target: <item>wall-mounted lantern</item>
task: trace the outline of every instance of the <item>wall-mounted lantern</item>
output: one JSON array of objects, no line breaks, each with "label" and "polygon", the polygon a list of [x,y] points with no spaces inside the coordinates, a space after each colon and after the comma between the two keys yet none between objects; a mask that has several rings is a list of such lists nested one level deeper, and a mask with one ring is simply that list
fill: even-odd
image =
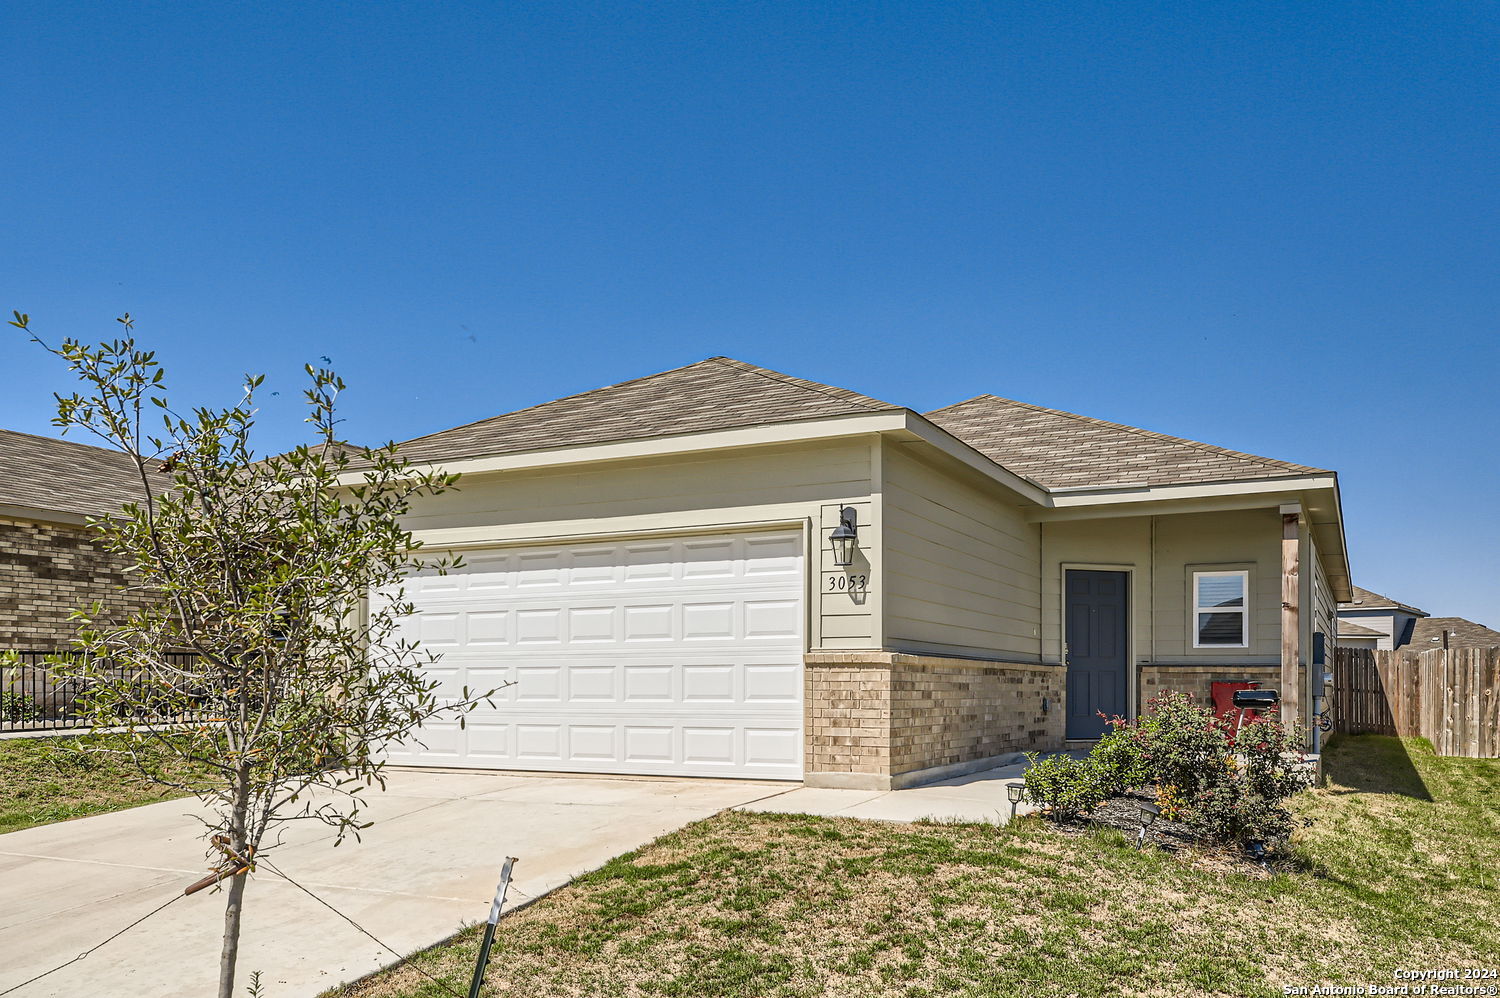
[{"label": "wall-mounted lantern", "polygon": [[843,507],[840,512],[840,523],[830,533],[834,565],[838,567],[848,567],[852,565],[857,545],[857,511],[851,507]]}]

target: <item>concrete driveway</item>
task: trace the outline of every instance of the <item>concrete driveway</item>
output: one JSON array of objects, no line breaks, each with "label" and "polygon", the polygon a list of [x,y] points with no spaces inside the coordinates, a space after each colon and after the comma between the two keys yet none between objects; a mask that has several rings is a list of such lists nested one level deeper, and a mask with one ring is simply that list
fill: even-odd
[{"label": "concrete driveway", "polygon": [[[294,827],[272,861],[404,954],[422,948],[485,916],[504,855],[518,856],[512,902],[534,897],[686,823],[787,790],[792,785],[743,781],[563,777],[393,770],[388,791],[371,797],[368,815],[377,822],[360,841],[330,849],[326,829],[308,822]],[[174,801],[0,836],[0,991],[76,955],[178,893],[206,870],[191,802]],[[222,921],[223,894],[204,892],[181,900],[91,956],[16,993],[17,998],[108,995],[112,998],[197,998],[214,992]],[[393,962],[393,957],[344,921],[266,870],[249,884],[239,964],[241,981],[261,969],[267,998],[304,998]]]}]

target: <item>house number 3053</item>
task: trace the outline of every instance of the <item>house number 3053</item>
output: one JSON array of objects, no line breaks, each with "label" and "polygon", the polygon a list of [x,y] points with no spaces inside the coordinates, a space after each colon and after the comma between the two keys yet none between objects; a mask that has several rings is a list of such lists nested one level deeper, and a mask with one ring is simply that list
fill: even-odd
[{"label": "house number 3053", "polygon": [[837,575],[828,577],[828,592],[846,591],[861,592],[867,589],[868,583],[868,575]]}]

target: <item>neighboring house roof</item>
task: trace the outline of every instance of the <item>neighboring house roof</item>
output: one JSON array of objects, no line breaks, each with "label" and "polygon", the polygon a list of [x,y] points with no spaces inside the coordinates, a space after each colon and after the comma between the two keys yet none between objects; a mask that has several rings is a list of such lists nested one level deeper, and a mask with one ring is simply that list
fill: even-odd
[{"label": "neighboring house roof", "polygon": [[125,453],[116,450],[7,430],[0,430],[0,507],[8,506],[80,516],[102,516],[117,513],[123,504],[142,500],[143,491],[135,465]]},{"label": "neighboring house roof", "polygon": [[1120,485],[1153,485],[1287,477],[1327,473],[1322,469],[1266,458],[1143,429],[989,395],[984,395],[924,414],[927,418],[1006,468],[1053,490]]},{"label": "neighboring house roof", "polygon": [[794,377],[725,357],[714,357],[691,365],[590,391],[403,442],[400,454],[413,461],[482,457],[587,444],[624,441],[863,413],[899,410],[898,406],[844,389]]},{"label": "neighboring house roof", "polygon": [[1428,616],[1425,611],[1389,598],[1357,586],[1352,586],[1352,601],[1338,604],[1340,612],[1349,611],[1362,611],[1386,609],[1392,609],[1422,617]]},{"label": "neighboring house roof", "polygon": [[1464,618],[1454,617],[1430,617],[1416,622],[1411,641],[1405,648],[1409,651],[1418,651],[1442,647],[1443,631],[1449,631],[1449,648],[1483,648],[1500,647],[1500,632]]},{"label": "neighboring house roof", "polygon": [[1385,633],[1378,630],[1353,623],[1347,620],[1341,620],[1338,624],[1338,634],[1339,638],[1351,637],[1355,638],[1376,637],[1388,637]]}]

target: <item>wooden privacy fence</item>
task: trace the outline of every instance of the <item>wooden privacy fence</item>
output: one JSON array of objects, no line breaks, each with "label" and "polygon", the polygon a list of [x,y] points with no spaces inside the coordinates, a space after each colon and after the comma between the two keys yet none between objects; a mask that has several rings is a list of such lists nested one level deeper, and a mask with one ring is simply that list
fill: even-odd
[{"label": "wooden privacy fence", "polygon": [[1329,708],[1334,730],[1349,733],[1374,733],[1428,738],[1439,755],[1489,758],[1500,757],[1500,649],[1433,649],[1416,653],[1338,648],[1334,654],[1332,699]]}]

